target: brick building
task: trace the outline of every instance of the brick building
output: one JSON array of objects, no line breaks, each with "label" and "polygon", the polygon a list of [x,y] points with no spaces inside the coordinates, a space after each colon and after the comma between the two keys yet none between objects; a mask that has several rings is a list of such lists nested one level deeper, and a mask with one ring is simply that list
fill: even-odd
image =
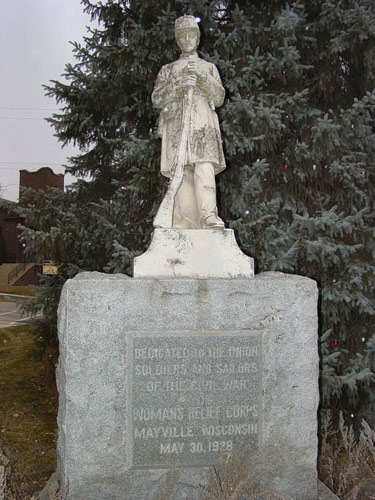
[{"label": "brick building", "polygon": [[[0,207],[0,264],[5,265],[25,263],[28,262],[36,264],[35,260],[32,255],[25,256],[24,251],[24,245],[18,239],[20,232],[17,227],[20,223],[25,224],[25,219],[17,213],[17,203],[15,202],[11,204],[14,206],[14,210],[3,207]],[[55,174],[51,168],[47,167],[42,167],[38,171],[32,172],[25,170],[20,170],[19,198],[22,198],[22,192],[27,188],[31,188],[38,190],[46,191],[51,188],[56,188],[64,191],[64,174]]]},{"label": "brick building", "polygon": [[0,206],[0,264],[9,263],[24,262],[24,256],[23,247],[18,239],[19,231],[17,227],[19,223],[23,223],[25,221],[16,213],[17,203],[14,203],[15,210],[13,212]]},{"label": "brick building", "polygon": [[35,190],[39,190],[46,191],[50,188],[57,188],[64,192],[64,174],[55,174],[51,168],[47,167],[43,167],[37,171],[31,172],[27,170],[20,170],[19,198],[21,198],[23,190],[27,188],[31,188]]}]

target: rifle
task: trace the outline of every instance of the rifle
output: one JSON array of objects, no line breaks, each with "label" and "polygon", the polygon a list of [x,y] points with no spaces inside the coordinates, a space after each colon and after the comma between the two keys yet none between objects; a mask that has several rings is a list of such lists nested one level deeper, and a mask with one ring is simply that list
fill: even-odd
[{"label": "rifle", "polygon": [[177,153],[173,162],[171,170],[172,174],[172,178],[167,191],[163,199],[153,222],[153,226],[156,228],[172,228],[174,203],[175,197],[182,183],[184,171],[186,153],[192,106],[192,102],[194,87],[190,86],[183,100],[182,126],[179,144],[177,149]]}]

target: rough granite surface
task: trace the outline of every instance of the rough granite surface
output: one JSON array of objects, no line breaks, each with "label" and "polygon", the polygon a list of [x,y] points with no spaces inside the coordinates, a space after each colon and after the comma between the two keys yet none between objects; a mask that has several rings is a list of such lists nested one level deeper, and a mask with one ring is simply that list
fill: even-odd
[{"label": "rough granite surface", "polygon": [[[233,335],[234,344],[245,335],[262,339],[261,378],[257,379],[260,408],[256,418],[259,425],[258,446],[260,450],[272,445],[282,459],[276,470],[271,464],[266,464],[262,479],[264,484],[288,494],[297,500],[318,500],[316,469],[317,439],[318,375],[319,366],[317,346],[317,288],[315,282],[304,277],[279,273],[264,273],[249,279],[148,279],[96,273],[82,273],[64,285],[59,308],[59,328],[60,356],[57,375],[60,400],[58,420],[58,477],[63,486],[69,485],[68,500],[151,500],[168,468],[132,468],[132,444],[134,423],[132,419],[132,373],[129,369],[133,362],[131,346],[135,338],[166,339],[173,344],[173,336],[194,343],[194,337],[207,338],[206,349],[213,345],[211,339],[228,339],[228,332]],[[172,495],[173,500],[196,499],[207,476],[207,469],[200,467],[180,467],[180,483]],[[217,403],[227,408],[228,391],[218,391]],[[205,397],[204,391],[197,390],[197,400]],[[249,395],[244,390],[244,406]]]}]

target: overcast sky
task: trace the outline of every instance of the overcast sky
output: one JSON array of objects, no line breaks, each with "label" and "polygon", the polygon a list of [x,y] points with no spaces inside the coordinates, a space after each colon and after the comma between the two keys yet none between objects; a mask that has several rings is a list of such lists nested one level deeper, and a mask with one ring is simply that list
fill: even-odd
[{"label": "overcast sky", "polygon": [[[64,173],[63,165],[67,163],[67,158],[76,152],[69,146],[62,149],[60,144],[54,136],[54,129],[42,119],[49,116],[57,109],[55,100],[44,96],[43,84],[47,84],[52,79],[60,79],[67,62],[73,62],[72,47],[69,41],[81,41],[86,32],[86,26],[90,24],[90,17],[85,14],[79,0],[0,0],[0,62],[1,66],[0,89],[0,173],[1,197],[18,201],[19,169],[37,170],[44,166],[49,166],[57,173]],[[69,184],[75,179],[66,175],[64,183]]]}]

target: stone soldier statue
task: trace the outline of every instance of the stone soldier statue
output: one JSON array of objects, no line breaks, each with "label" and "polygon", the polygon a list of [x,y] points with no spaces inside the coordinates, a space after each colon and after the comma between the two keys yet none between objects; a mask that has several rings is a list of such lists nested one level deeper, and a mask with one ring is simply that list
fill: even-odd
[{"label": "stone soldier statue", "polygon": [[224,223],[218,216],[216,202],[216,192],[215,175],[225,169],[225,164],[218,120],[215,108],[223,104],[225,93],[218,71],[215,65],[200,58],[197,53],[200,37],[199,27],[194,17],[186,15],[177,19],[175,23],[175,37],[182,54],[179,59],[162,67],[158,75],[152,98],[153,105],[162,110],[159,125],[159,134],[162,139],[161,170],[162,174],[172,179],[169,191],[164,200],[170,213],[169,219],[163,223],[157,223],[159,212],[153,224],[157,227],[168,227],[184,229],[215,228],[224,228]]}]

